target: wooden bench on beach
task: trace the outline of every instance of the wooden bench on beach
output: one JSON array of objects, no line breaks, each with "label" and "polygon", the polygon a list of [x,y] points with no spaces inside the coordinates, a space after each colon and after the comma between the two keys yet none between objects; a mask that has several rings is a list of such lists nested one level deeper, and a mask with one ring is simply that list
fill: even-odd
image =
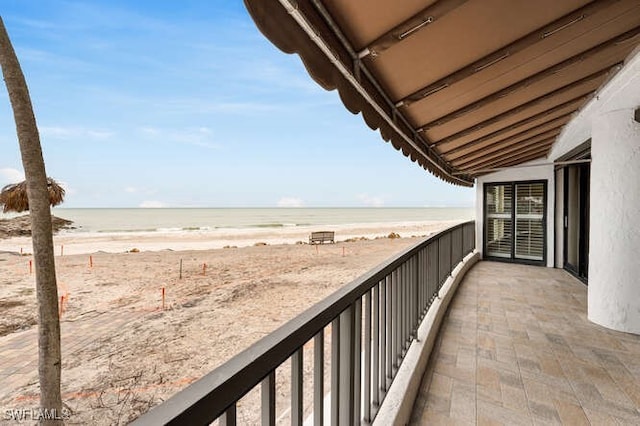
[{"label": "wooden bench on beach", "polygon": [[323,244],[326,242],[335,243],[335,233],[332,231],[320,231],[318,232],[312,232],[309,237],[309,244]]}]

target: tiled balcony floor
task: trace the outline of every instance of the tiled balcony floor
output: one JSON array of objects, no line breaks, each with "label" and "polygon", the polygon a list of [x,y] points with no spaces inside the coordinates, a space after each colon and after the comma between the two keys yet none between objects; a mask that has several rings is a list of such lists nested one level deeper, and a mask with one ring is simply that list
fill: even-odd
[{"label": "tiled balcony floor", "polygon": [[467,275],[461,284],[446,316],[413,409],[412,424],[568,424],[583,425],[640,424],[640,336],[609,330],[588,321],[586,317],[587,287],[562,270],[492,262],[479,262]]}]

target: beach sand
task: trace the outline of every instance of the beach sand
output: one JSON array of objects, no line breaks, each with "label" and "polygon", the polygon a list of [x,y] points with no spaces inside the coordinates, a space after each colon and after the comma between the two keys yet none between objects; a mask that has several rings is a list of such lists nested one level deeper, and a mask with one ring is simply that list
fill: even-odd
[{"label": "beach sand", "polygon": [[[213,242],[198,234],[102,236],[68,234],[56,236],[56,263],[59,291],[64,309],[61,320],[63,355],[63,400],[73,414],[67,424],[124,424],[166,399],[287,321],[391,256],[421,240],[423,236],[451,225],[434,222],[412,226],[351,229],[335,236],[339,243],[316,246],[290,244],[307,240],[307,233],[277,230],[237,236]],[[28,238],[14,238],[1,241],[0,252],[0,355],[0,409],[36,408],[38,403],[35,277],[28,271],[32,256],[19,254],[29,251]],[[286,390],[279,391],[287,379],[287,372],[278,375],[278,406],[286,406]],[[379,239],[340,242],[361,235]],[[381,238],[395,231],[406,238]],[[211,249],[223,245],[246,246],[242,248]],[[254,391],[247,404],[252,406],[257,397]],[[286,419],[286,408],[281,408],[281,420]],[[165,292],[165,310],[162,306],[162,288]],[[304,374],[310,374],[310,365],[307,361]],[[64,256],[57,250],[63,243]],[[257,241],[270,244],[254,246]],[[124,253],[134,248],[142,251]]]}]

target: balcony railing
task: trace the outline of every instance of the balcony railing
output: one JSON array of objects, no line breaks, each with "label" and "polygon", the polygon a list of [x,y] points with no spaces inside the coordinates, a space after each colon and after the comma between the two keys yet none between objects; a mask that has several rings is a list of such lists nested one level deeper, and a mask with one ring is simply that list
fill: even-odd
[{"label": "balcony railing", "polygon": [[[174,424],[208,424],[219,418],[219,424],[235,425],[237,402],[254,388],[260,386],[260,408],[256,408],[255,420],[261,419],[263,425],[274,425],[276,421],[276,370],[284,363],[290,360],[290,385],[289,392],[291,425],[302,425],[304,416],[303,399],[304,380],[303,359],[304,347],[313,346],[312,369],[313,386],[307,399],[312,408],[314,425],[322,425],[328,420],[333,425],[370,423],[374,418],[423,319],[442,286],[455,268],[475,247],[475,222],[471,221],[451,227],[432,236],[401,253],[357,279],[293,319],[168,400],[137,419],[134,424],[143,425]],[[325,334],[330,337],[330,380],[325,379]],[[330,419],[325,418],[325,381],[330,384]]]}]

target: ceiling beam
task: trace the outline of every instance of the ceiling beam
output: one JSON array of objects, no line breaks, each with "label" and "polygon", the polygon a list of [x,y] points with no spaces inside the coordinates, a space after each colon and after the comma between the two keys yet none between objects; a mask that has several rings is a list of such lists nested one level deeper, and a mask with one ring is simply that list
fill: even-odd
[{"label": "ceiling beam", "polygon": [[470,162],[462,166],[456,168],[459,170],[476,170],[485,166],[484,165],[493,161],[504,159],[508,159],[518,155],[524,155],[543,147],[550,147],[556,139],[554,135],[554,137],[543,139],[539,141],[525,145],[517,145],[508,151],[495,153],[489,157]]},{"label": "ceiling beam", "polygon": [[562,127],[560,126],[550,130],[518,141],[514,141],[510,139],[503,140],[497,143],[491,145],[483,149],[476,150],[462,156],[454,160],[451,160],[451,164],[456,167],[460,164],[468,163],[478,158],[485,157],[502,152],[502,150],[515,145],[528,145],[539,142],[548,138],[555,138],[560,134]]},{"label": "ceiling beam", "polygon": [[[424,130],[445,124],[459,117],[479,108],[487,105],[505,97],[517,91],[547,78],[568,67],[606,50],[611,47],[633,38],[640,33],[640,26],[635,28],[608,40],[573,56],[549,68],[547,68],[529,77],[519,81],[505,88],[491,94],[475,102],[469,104],[459,109],[428,123],[422,125],[419,129]],[[615,64],[609,64],[608,68]]]},{"label": "ceiling beam", "polygon": [[498,164],[480,169],[478,169],[467,171],[465,173],[475,178],[492,172],[506,169],[519,166],[524,163],[534,160],[547,157],[546,156],[544,151],[532,154],[523,158],[516,159],[507,163],[502,164]]},{"label": "ceiling beam", "polygon": [[514,155],[527,153],[544,146],[548,147],[555,141],[556,136],[546,138],[534,142],[530,142],[526,144],[517,144],[504,151],[498,151],[467,162],[455,167],[460,170],[477,169],[487,163],[495,160],[509,158]]},{"label": "ceiling beam", "polygon": [[[528,109],[550,100],[556,97],[559,97],[574,89],[591,82],[597,85],[582,94],[587,96],[592,94],[596,88],[600,85],[600,81],[595,80],[601,79],[613,70],[618,70],[622,63],[618,63],[612,67],[607,67],[585,77],[525,103],[518,106],[470,127],[469,130],[476,131],[488,126],[502,121],[513,115],[518,114]],[[467,128],[458,133],[467,131]]]},{"label": "ceiling beam", "polygon": [[468,0],[439,0],[419,12],[395,27],[372,42],[364,49],[357,54],[361,58],[369,56],[374,58],[392,46],[405,40],[411,36],[416,34],[422,29],[464,4]]},{"label": "ceiling beam", "polygon": [[482,71],[515,54],[561,32],[563,30],[606,8],[611,4],[620,0],[596,0],[563,16],[547,25],[533,31],[508,45],[485,56],[469,65],[456,71],[417,91],[397,102],[396,106],[407,106],[456,83],[478,72]]},{"label": "ceiling beam", "polygon": [[[548,151],[549,147],[545,148],[541,148],[540,152],[536,152],[521,157],[517,157],[510,160],[504,159],[495,162],[487,165],[480,169],[475,170],[482,170],[492,168],[504,167],[508,167],[527,162],[541,157]],[[468,174],[476,176],[473,170],[469,170]]]},{"label": "ceiling beam", "polygon": [[[490,142],[489,146],[495,144],[505,141],[517,139],[517,137],[533,135],[534,136],[542,132],[548,131],[550,129],[555,129],[564,126],[568,120],[567,120],[572,113],[572,112],[527,129],[510,136]],[[495,137],[487,134],[487,136],[480,138],[466,144],[461,145],[448,151],[442,152],[440,154],[449,158],[457,153],[489,141]],[[550,128],[550,125],[556,125]],[[460,155],[454,158],[460,158]]]},{"label": "ceiling beam", "polygon": [[552,143],[549,143],[543,146],[534,147],[505,157],[500,158],[499,161],[504,161],[501,163],[499,162],[494,165],[490,161],[479,163],[474,167],[465,168],[460,170],[481,170],[489,168],[497,167],[501,167],[505,164],[513,164],[513,162],[517,163],[523,160],[521,159],[530,157],[528,156],[533,156],[536,158],[540,155],[542,155],[548,151],[552,145]]},{"label": "ceiling beam", "polygon": [[504,163],[498,163],[491,167],[509,167],[518,165],[538,158],[545,157],[549,150],[550,146],[545,148],[540,150],[540,151],[524,157],[520,157],[508,162]]},{"label": "ceiling beam", "polygon": [[[575,104],[582,104],[591,94],[590,91],[589,93],[581,95],[555,106],[549,108],[534,115],[516,122],[493,132],[485,136],[499,136],[516,128],[525,126],[555,113]],[[438,141],[436,141],[435,146],[439,146],[446,143],[454,141],[470,134],[485,127],[476,125],[471,128],[462,131]],[[573,110],[577,109],[577,105]]]}]

